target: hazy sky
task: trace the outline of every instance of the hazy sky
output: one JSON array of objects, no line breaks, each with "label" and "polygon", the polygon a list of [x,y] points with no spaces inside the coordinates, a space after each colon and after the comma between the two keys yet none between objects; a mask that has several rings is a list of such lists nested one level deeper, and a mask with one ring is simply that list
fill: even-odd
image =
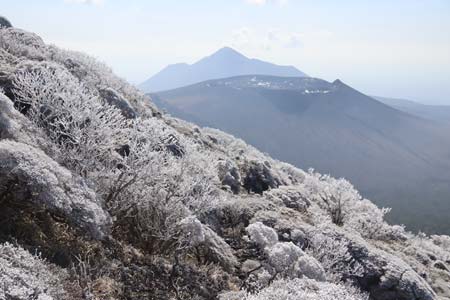
[{"label": "hazy sky", "polygon": [[0,0],[0,13],[6,16],[15,26],[37,33],[48,42],[67,48],[84,51],[109,64],[118,74],[134,83],[139,83],[152,75],[168,64],[179,62],[192,63],[223,46],[230,46],[250,57],[258,58],[279,64],[291,64],[310,75],[332,81],[337,78],[368,94],[407,98],[429,103],[450,103],[450,0],[203,0],[163,0],[159,1],[145,0]]}]

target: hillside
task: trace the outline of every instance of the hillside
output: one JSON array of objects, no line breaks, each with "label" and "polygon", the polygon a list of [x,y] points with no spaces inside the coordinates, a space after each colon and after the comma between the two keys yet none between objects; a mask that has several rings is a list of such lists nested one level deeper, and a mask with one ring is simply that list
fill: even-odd
[{"label": "hillside", "polygon": [[338,80],[332,83],[313,78],[288,78],[254,75],[208,81],[194,85],[152,95],[156,104],[171,113],[202,125],[221,129],[243,139],[264,152],[305,169],[312,168],[322,173],[329,173],[333,176],[347,178],[366,196],[380,205],[393,208],[389,217],[391,221],[406,225],[411,230],[450,234],[449,206],[450,184],[450,137],[446,126],[401,112],[358,92]]},{"label": "hillside", "polygon": [[408,100],[391,98],[381,97],[373,97],[376,99],[384,103],[397,109],[408,113],[414,115],[431,120],[439,122],[450,123],[450,106],[446,105],[428,105]]},{"label": "hillside", "polygon": [[251,59],[228,47],[224,47],[211,55],[204,58],[191,65],[183,63],[170,65],[165,68],[138,86],[140,89],[146,92],[154,92],[172,89],[204,81],[210,79],[216,79],[240,75],[255,74],[264,74],[278,76],[299,76],[303,77],[307,75],[292,66],[281,66],[255,59]]},{"label": "hillside", "polygon": [[2,24],[0,38],[0,299],[28,300],[127,299],[179,299],[264,300],[282,296],[284,300],[361,300],[370,298],[376,300],[444,300],[450,298],[450,237],[417,235],[407,232],[400,226],[389,226],[383,219],[385,212],[361,197],[349,182],[311,172],[306,172],[271,158],[242,141],[215,129],[202,128],[161,113],[146,96],[113,74],[109,68],[86,55],[46,45],[37,35]]}]

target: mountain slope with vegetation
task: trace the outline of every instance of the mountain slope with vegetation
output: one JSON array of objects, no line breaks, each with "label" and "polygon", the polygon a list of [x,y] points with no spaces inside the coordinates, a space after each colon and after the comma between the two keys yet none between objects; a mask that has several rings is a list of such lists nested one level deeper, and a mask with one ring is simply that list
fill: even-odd
[{"label": "mountain slope with vegetation", "polygon": [[297,299],[386,300],[391,299],[412,300],[450,299],[450,237],[417,235],[406,232],[402,227],[389,225],[382,219],[386,212],[361,197],[348,181],[301,170],[270,158],[244,142],[218,130],[203,128],[163,114],[142,94],[112,73],[109,68],[86,55],[49,46],[34,34],[4,25],[0,30],[0,247],[0,299],[249,299]]},{"label": "mountain slope with vegetation", "polygon": [[319,172],[349,179],[363,195],[380,205],[394,208],[389,217],[392,222],[406,225],[410,230],[450,234],[450,201],[450,138],[448,126],[399,111],[357,91],[338,80],[331,83],[317,78],[283,77],[252,75],[213,80],[151,95],[157,105],[165,109],[174,116],[184,118],[200,125],[218,128],[245,140],[252,145],[274,157],[305,169],[313,168]]}]

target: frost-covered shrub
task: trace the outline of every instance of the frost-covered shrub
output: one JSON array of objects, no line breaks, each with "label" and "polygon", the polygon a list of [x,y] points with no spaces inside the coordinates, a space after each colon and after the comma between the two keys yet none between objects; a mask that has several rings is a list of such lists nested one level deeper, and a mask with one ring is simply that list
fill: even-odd
[{"label": "frost-covered shrub", "polygon": [[108,104],[96,95],[97,83],[85,85],[86,81],[92,83],[90,77],[76,77],[59,64],[52,62],[28,62],[21,63],[14,75],[13,82],[16,101],[21,104],[27,116],[39,127],[47,133],[53,153],[64,165],[88,179],[102,197],[110,211],[116,218],[120,224],[129,224],[129,230],[136,231],[134,235],[148,244],[158,240],[176,243],[180,233],[178,222],[189,215],[203,211],[220,199],[216,169],[209,166],[215,159],[210,152],[201,151],[199,145],[189,139],[184,137],[159,119],[153,118],[140,118],[128,119],[123,116],[120,110]]},{"label": "frost-covered shrub", "polygon": [[214,159],[206,152],[201,151],[198,145],[188,139],[182,137],[160,120],[152,118],[144,120],[140,119],[135,120],[127,135],[127,152],[124,156],[120,168],[111,168],[99,177],[103,187],[111,187],[104,191],[106,202],[112,212],[125,227],[129,225],[136,231],[133,238],[139,239],[142,243],[157,245],[156,241],[171,243],[177,243],[181,233],[179,223],[183,219],[193,214],[200,214],[221,199],[217,174],[210,164]]},{"label": "frost-covered shrub", "polygon": [[301,212],[306,212],[311,203],[307,198],[307,194],[305,190],[302,186],[280,186],[279,188],[268,191],[264,193],[264,196],[271,200],[278,205],[283,205]]},{"label": "frost-covered shrub", "polygon": [[67,166],[84,176],[90,177],[98,172],[102,172],[105,166],[116,160],[115,150],[125,143],[125,129],[128,124],[118,109],[103,103],[95,96],[80,82],[62,67],[54,63],[38,63],[28,62],[19,67],[13,78],[14,92],[16,99],[26,110],[26,115],[39,127],[43,128],[52,142],[54,151]]},{"label": "frost-covered shrub", "polygon": [[390,208],[379,208],[367,199],[362,200],[351,203],[351,207],[350,214],[345,222],[344,227],[351,231],[353,230],[361,234],[362,237],[370,239],[385,240],[405,240],[406,238],[404,227],[397,225],[389,225],[384,219],[385,215],[390,212]]},{"label": "frost-covered shrub", "polygon": [[[302,184],[304,194],[306,198],[315,203],[317,209],[312,210],[314,218],[318,220],[318,224],[332,223],[345,229],[351,231],[355,231],[365,238],[383,240],[404,240],[406,238],[403,226],[390,226],[384,219],[385,215],[391,210],[388,208],[379,208],[367,199],[363,199],[353,185],[343,178],[336,179],[328,175],[321,175],[310,169]],[[324,218],[323,212],[326,213]]]},{"label": "frost-covered shrub", "polygon": [[[152,105],[149,98],[146,96],[139,90],[128,83],[123,79],[114,74],[112,70],[108,66],[97,59],[84,53],[80,52],[61,49],[50,45],[48,57],[52,60],[66,67],[71,73],[92,90],[99,90],[107,88],[112,88],[133,104],[134,108],[138,108],[141,115],[146,116],[151,116],[151,112],[156,110]],[[148,109],[143,109],[144,106]]]},{"label": "frost-covered shrub", "polygon": [[292,183],[293,184],[301,184],[305,179],[307,175],[304,171],[298,168],[297,168],[290,164],[285,162],[278,162],[279,167],[282,172],[288,175],[288,177]]},{"label": "frost-covered shrub", "polygon": [[205,134],[219,146],[220,146],[221,150],[226,151],[227,157],[240,157],[244,158],[249,161],[255,161],[264,162],[270,158],[262,153],[252,146],[247,144],[246,142],[222,131],[217,129],[209,128],[204,128],[203,130]]},{"label": "frost-covered shrub", "polygon": [[45,300],[56,300],[63,299],[65,295],[63,286],[63,282],[68,276],[66,273],[54,266],[48,264],[38,256],[33,256],[27,251],[19,247],[16,247],[8,243],[0,244],[0,299],[7,299],[26,300],[30,299]]},{"label": "frost-covered shrub", "polygon": [[42,60],[46,57],[47,53],[47,47],[41,38],[35,34],[27,32],[23,30],[15,28],[6,28],[0,26],[0,47],[11,54],[17,57],[22,57],[34,60]]},{"label": "frost-covered shrub", "polygon": [[300,257],[304,255],[304,253],[299,247],[295,245],[291,242],[279,242],[267,248],[266,249],[268,257],[270,263],[275,269],[278,273],[284,272],[289,273],[293,273],[296,266],[296,264]]},{"label": "frost-covered shrub", "polygon": [[278,242],[278,236],[275,230],[259,222],[252,223],[246,229],[250,236],[251,241],[257,244],[265,253],[268,262],[271,267],[272,276],[275,277],[279,274],[284,277],[288,277],[293,278],[307,276],[305,277],[321,280],[325,280],[325,274],[323,269],[319,262],[314,258],[304,253],[302,249],[291,242]]},{"label": "frost-covered shrub", "polygon": [[220,300],[293,300],[366,300],[370,298],[365,294],[353,287],[325,282],[319,282],[309,279],[299,279],[285,280],[281,279],[275,281],[269,286],[255,293],[240,292],[238,293],[228,293],[220,296]]},{"label": "frost-covered shrub", "polygon": [[430,237],[434,244],[440,247],[445,250],[450,252],[450,236],[446,235],[433,235]]},{"label": "frost-covered shrub", "polygon": [[354,259],[349,251],[349,241],[342,237],[338,236],[330,236],[318,230],[311,233],[310,244],[307,252],[314,257],[320,262],[326,273],[327,280],[337,283],[346,278],[355,276],[357,277],[362,275],[363,269],[361,265]]},{"label": "frost-covered shrub", "polygon": [[136,88],[114,74],[111,69],[106,64],[99,62],[96,58],[80,52],[64,50],[54,46],[49,46],[45,44],[41,38],[34,34],[26,31],[14,28],[0,27],[0,48],[20,59],[28,59],[32,60],[54,62],[62,66],[87,87],[96,96],[98,96],[98,91],[107,88],[111,88],[118,92],[126,99],[139,111],[140,115],[147,116],[151,116],[158,111],[151,103],[149,98]]},{"label": "frost-covered shrub", "polygon": [[339,226],[344,225],[345,221],[351,214],[351,210],[353,202],[361,200],[361,197],[349,182],[344,179],[335,179],[328,175],[321,175],[310,170],[309,175],[305,180],[304,184],[311,194],[318,195],[319,199],[318,203],[322,208],[326,210],[330,218],[331,222]]},{"label": "frost-covered shrub", "polygon": [[251,224],[246,228],[247,233],[250,235],[251,240],[257,244],[257,245],[263,249],[267,247],[270,247],[274,245],[278,242],[278,235],[275,230],[267,226],[260,222],[256,222]]},{"label": "frost-covered shrub", "polygon": [[414,236],[409,240],[410,244],[409,248],[405,249],[406,252],[411,252],[417,256],[421,256],[426,257],[426,261],[437,261],[450,262],[450,237],[442,235],[434,235],[430,237],[422,233],[417,234],[419,235]]}]

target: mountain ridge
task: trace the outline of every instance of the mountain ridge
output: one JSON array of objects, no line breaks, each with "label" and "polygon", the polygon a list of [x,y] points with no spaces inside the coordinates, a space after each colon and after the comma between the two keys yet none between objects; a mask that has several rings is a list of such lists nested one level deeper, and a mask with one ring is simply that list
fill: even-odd
[{"label": "mountain ridge", "polygon": [[294,76],[308,76],[292,66],[287,66],[277,65],[257,59],[251,59],[229,47],[223,47],[214,53],[201,59],[193,64],[179,63],[169,65],[159,72],[139,85],[142,90],[146,92],[153,92],[171,89],[201,82],[205,80],[214,78],[216,79],[233,76],[253,74],[254,73],[258,74]]},{"label": "mountain ridge", "polygon": [[433,105],[425,104],[417,102],[410,100],[403,99],[374,96],[374,98],[386,104],[395,108],[406,112],[412,115],[418,116],[422,118],[446,123],[450,125],[450,105]]},{"label": "mountain ridge", "polygon": [[[156,93],[158,98],[157,105],[164,107],[164,102],[178,109],[178,114],[168,107],[167,111],[177,117],[180,111],[186,113],[184,117],[203,126],[212,126],[242,138],[263,151],[279,159],[287,161],[305,169],[311,167],[322,173],[330,173],[334,176],[348,178],[367,196],[380,205],[393,207],[390,221],[407,224],[410,228],[433,231],[439,228],[445,233],[449,226],[445,216],[450,210],[445,196],[450,190],[440,183],[437,187],[429,181],[433,177],[437,183],[446,178],[450,182],[450,173],[445,169],[450,167],[449,154],[445,149],[450,149],[450,143],[446,128],[437,123],[392,107],[362,93],[338,80],[331,83],[320,79],[310,78],[280,77],[249,75],[207,81],[178,89]],[[436,214],[435,219],[413,218],[419,210],[426,214],[421,201],[429,197],[439,204],[433,210]],[[418,191],[417,186],[425,187]]]}]

